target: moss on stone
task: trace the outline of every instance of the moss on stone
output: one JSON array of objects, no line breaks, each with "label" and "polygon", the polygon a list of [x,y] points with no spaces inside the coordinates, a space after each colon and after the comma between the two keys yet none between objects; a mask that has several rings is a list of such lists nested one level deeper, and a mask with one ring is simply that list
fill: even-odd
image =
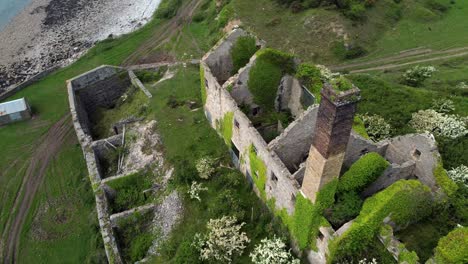
[{"label": "moss on stone", "polygon": [[266,194],[265,189],[267,177],[267,168],[264,162],[259,158],[253,145],[250,145],[249,149],[249,153],[250,169],[252,174],[252,178],[257,188],[260,193],[261,197],[265,202],[266,199]]},{"label": "moss on stone", "polygon": [[233,121],[234,113],[232,112],[227,112],[224,116],[222,121],[220,124],[220,130],[226,144],[230,147],[232,146],[231,141],[233,133]]},{"label": "moss on stone", "polygon": [[203,105],[205,105],[207,100],[207,94],[205,80],[205,76],[204,69],[202,65],[200,65],[200,75],[201,93],[201,97]]},{"label": "moss on stone", "polygon": [[439,162],[433,173],[437,183],[442,189],[449,197],[456,193],[458,189],[458,188],[457,184],[450,179],[446,171],[443,166],[442,162]]}]

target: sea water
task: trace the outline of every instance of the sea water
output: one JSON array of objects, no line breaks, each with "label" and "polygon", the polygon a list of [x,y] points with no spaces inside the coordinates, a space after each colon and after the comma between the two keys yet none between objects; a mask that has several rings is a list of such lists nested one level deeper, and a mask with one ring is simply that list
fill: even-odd
[{"label": "sea water", "polygon": [[0,30],[1,30],[22,10],[32,1],[30,0],[0,0]]}]

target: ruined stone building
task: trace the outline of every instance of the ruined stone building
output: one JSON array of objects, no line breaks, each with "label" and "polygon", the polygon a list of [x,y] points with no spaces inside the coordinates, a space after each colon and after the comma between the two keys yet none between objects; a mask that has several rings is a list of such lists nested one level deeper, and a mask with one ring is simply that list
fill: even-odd
[{"label": "ruined stone building", "polygon": [[[362,195],[369,196],[389,186],[400,179],[418,179],[433,190],[437,188],[433,175],[433,171],[438,162],[439,157],[434,138],[429,134],[414,134],[402,136],[375,143],[360,136],[352,131],[353,119],[358,105],[360,90],[356,87],[344,92],[337,91],[330,85],[325,85],[321,92],[322,99],[319,106],[305,103],[304,97],[310,97],[294,76],[285,75],[279,84],[276,110],[287,108],[294,118],[293,122],[283,129],[276,138],[268,142],[262,136],[260,129],[246,114],[244,109],[246,104],[250,106],[250,111],[259,111],[253,102],[248,86],[249,73],[256,61],[255,54],[249,63],[232,76],[233,64],[230,54],[231,49],[238,38],[250,34],[241,29],[235,29],[232,33],[219,42],[211,51],[204,56],[200,64],[203,90],[206,95],[204,108],[206,116],[212,127],[220,131],[220,127],[227,122],[232,122],[232,137],[225,139],[230,149],[234,163],[253,185],[256,192],[264,201],[273,201],[277,210],[286,210],[291,216],[294,212],[296,197],[302,195],[314,202],[316,194],[325,184],[335,179],[363,155],[369,152],[375,152],[381,155],[391,164],[379,178],[364,191]],[[310,252],[309,259],[315,263],[324,263],[327,246],[323,242],[318,252]],[[324,238],[338,235],[333,229],[320,229]],[[261,47],[265,44],[257,40],[257,46]]]}]

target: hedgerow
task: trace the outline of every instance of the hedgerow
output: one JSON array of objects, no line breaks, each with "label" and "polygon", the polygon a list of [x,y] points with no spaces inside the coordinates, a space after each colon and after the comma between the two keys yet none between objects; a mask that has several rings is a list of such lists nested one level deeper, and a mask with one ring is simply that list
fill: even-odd
[{"label": "hedgerow", "polygon": [[460,227],[462,228],[457,228],[444,237],[439,240],[438,245],[435,249],[435,256],[434,256],[436,263],[441,264],[457,264],[468,263],[468,227]]},{"label": "hedgerow", "polygon": [[406,225],[412,222],[415,222],[427,216],[431,213],[431,192],[429,188],[416,180],[399,180],[386,189],[367,199],[364,204],[359,216],[355,220],[349,229],[340,236],[331,241],[329,246],[330,254],[328,260],[330,262],[336,261],[359,254],[367,248],[373,240],[380,228],[384,219],[389,216],[394,223],[398,225]]},{"label": "hedgerow", "polygon": [[268,110],[273,109],[278,87],[283,74],[294,72],[294,65],[293,56],[282,52],[271,49],[264,49],[257,52],[257,59],[249,74],[248,86],[250,91],[253,95],[254,102],[263,108]]},{"label": "hedgerow", "polygon": [[446,170],[445,170],[441,161],[434,170],[434,175],[436,182],[449,197],[454,195],[458,189],[458,187],[456,183],[452,180],[449,177]]},{"label": "hedgerow", "polygon": [[338,187],[339,192],[354,191],[361,191],[369,184],[375,181],[385,170],[390,164],[381,156],[375,152],[371,152],[363,156],[351,166],[349,170],[341,177]]},{"label": "hedgerow", "polygon": [[234,68],[232,73],[234,74],[238,72],[240,68],[244,67],[248,63],[250,59],[255,53],[258,49],[256,45],[256,41],[254,37],[250,36],[240,36],[234,44],[231,50],[231,56]]},{"label": "hedgerow", "polygon": [[258,157],[254,147],[252,144],[249,149],[249,153],[250,169],[252,174],[252,178],[256,186],[260,193],[262,199],[266,201],[266,194],[265,189],[267,177],[266,175],[267,173],[267,168],[264,162]]}]

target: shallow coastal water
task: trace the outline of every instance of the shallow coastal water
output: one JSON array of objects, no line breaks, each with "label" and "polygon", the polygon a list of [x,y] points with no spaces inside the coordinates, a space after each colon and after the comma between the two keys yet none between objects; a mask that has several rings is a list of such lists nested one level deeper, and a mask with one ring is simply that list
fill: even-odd
[{"label": "shallow coastal water", "polygon": [[0,0],[0,31],[9,23],[14,16],[15,16],[31,2],[31,0]]}]

